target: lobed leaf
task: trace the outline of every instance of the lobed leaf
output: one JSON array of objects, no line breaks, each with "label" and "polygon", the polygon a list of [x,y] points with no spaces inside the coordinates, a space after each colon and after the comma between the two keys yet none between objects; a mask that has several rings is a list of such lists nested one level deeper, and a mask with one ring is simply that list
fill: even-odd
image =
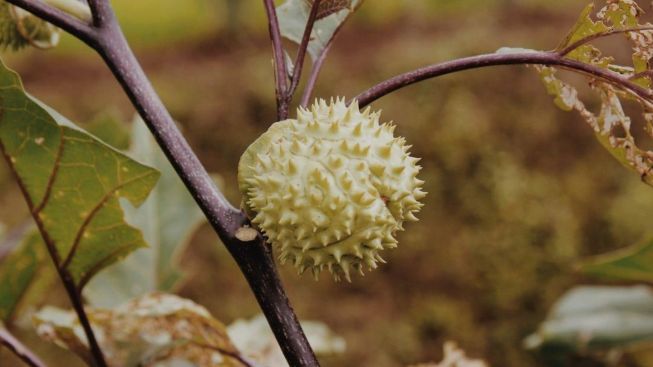
[{"label": "lobed leaf", "polygon": [[145,240],[151,247],[139,249],[122,261],[111,266],[93,279],[85,289],[85,294],[90,303],[98,307],[113,307],[139,295],[154,291],[172,291],[182,278],[182,274],[176,267],[179,255],[187,245],[192,234],[200,224],[204,222],[204,216],[169,162],[147,129],[143,121],[137,117],[132,124],[130,156],[158,169],[161,174],[159,181],[145,202],[136,210],[127,203],[122,203],[126,218],[129,223],[142,230]]},{"label": "lobed leaf", "polygon": [[46,245],[54,255],[55,264],[70,275],[76,286],[81,289],[91,277],[99,271],[137,248],[146,246],[140,231],[125,222],[118,198],[123,197],[136,206],[144,201],[156,182],[159,175],[157,171],[133,160],[77,128],[71,127],[69,122],[59,115],[48,111],[25,93],[17,74],[0,62],[0,147],[10,168],[14,173]]},{"label": "lobed leaf", "polygon": [[[87,312],[93,328],[110,367],[151,367],[168,365],[206,367],[238,367],[245,366],[239,352],[232,344],[222,323],[212,317],[205,308],[191,301],[174,295],[161,293],[151,293],[132,300],[112,310],[88,308]],[[92,360],[84,334],[75,313],[52,307],[46,307],[33,316],[37,334],[47,341],[53,342],[72,351],[88,362]]]},{"label": "lobed leaf", "polygon": [[[334,35],[336,31],[348,17],[352,13],[360,6],[363,0],[325,0],[320,3],[318,11],[318,19],[315,23],[313,28],[308,46],[308,52],[314,60],[319,56]],[[287,0],[276,8],[278,17],[281,35],[286,38],[300,45],[307,24],[312,4],[312,0]]]}]

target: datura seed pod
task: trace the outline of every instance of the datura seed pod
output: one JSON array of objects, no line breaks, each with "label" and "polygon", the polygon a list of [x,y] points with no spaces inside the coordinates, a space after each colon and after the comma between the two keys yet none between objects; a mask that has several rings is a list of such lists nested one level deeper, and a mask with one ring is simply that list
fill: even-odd
[{"label": "datura seed pod", "polygon": [[427,194],[421,190],[423,182],[416,177],[421,168],[417,163],[419,159],[410,156],[404,138],[393,136],[394,126],[388,123],[379,124],[380,112],[371,113],[369,107],[361,112],[356,102],[347,106],[343,98],[328,104],[322,99],[309,109],[298,108],[297,118],[276,122],[247,149],[240,160],[238,170],[239,189],[243,195],[243,206],[252,220],[264,233],[277,252],[282,263],[289,261],[302,273],[309,268],[316,278],[322,270],[328,269],[337,280],[344,278],[350,281],[350,272],[354,270],[362,273],[364,267],[375,269],[378,262],[384,262],[379,252],[397,246],[396,232],[403,229],[403,221],[416,221],[415,213],[424,205],[418,201]]}]

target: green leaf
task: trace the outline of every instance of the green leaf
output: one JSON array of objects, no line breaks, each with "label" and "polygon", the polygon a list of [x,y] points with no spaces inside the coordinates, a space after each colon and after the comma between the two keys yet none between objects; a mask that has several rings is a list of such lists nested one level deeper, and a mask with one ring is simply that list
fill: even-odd
[{"label": "green leaf", "polygon": [[584,273],[598,277],[611,279],[653,283],[653,239],[643,243],[621,250],[595,257],[581,264],[580,268]]},{"label": "green leaf", "polygon": [[128,150],[130,146],[130,133],[129,126],[117,116],[113,113],[106,112],[98,115],[87,124],[83,125],[84,129],[107,144],[122,151]]},{"label": "green leaf", "polygon": [[[329,42],[333,36],[335,32],[348,17],[352,13],[361,5],[362,0],[349,0],[345,1],[337,0],[325,0],[321,2],[318,15],[318,19],[315,23],[311,34],[311,38],[308,45],[308,52],[314,60],[318,57]],[[283,4],[277,7],[277,13],[282,36],[300,45],[310,12],[312,2],[307,0],[286,0]]]},{"label": "green leaf", "polygon": [[101,307],[112,307],[144,293],[155,291],[172,291],[182,277],[176,266],[179,255],[187,245],[192,234],[200,224],[204,222],[204,216],[171,165],[160,149],[140,118],[136,118],[132,126],[132,141],[131,156],[158,169],[162,173],[159,182],[143,205],[137,210],[127,204],[123,206],[128,222],[142,230],[145,240],[151,247],[137,250],[124,260],[109,267],[90,282],[85,291],[86,296],[93,305]]},{"label": "green leaf", "polygon": [[91,277],[99,271],[137,248],[146,246],[140,232],[125,222],[118,198],[125,198],[135,205],[142,203],[158,179],[158,172],[133,160],[79,129],[73,128],[59,115],[49,113],[25,93],[17,74],[0,63],[0,147],[24,194],[29,207],[46,244],[55,255],[55,263],[64,271],[69,273],[77,287],[81,289]]},{"label": "green leaf", "polygon": [[[176,365],[205,367],[240,367],[245,366],[239,360],[240,354],[230,341],[223,324],[211,316],[205,308],[190,301],[174,295],[159,293],[152,293],[140,297],[111,310],[87,308],[87,312],[95,333],[102,336],[98,341],[110,367],[124,367]],[[80,324],[74,312],[46,306],[33,317],[37,333],[44,339],[62,346],[74,352],[89,363],[92,359]]]},{"label": "green leaf", "polygon": [[49,283],[49,279],[43,279],[42,274],[46,270],[47,262],[50,261],[47,254],[40,235],[36,232],[31,232],[0,264],[0,321],[7,322],[12,319],[23,300],[26,298],[30,290],[38,280]]},{"label": "green leaf", "polygon": [[568,291],[554,306],[547,318],[539,327],[537,331],[525,340],[525,345],[530,349],[553,347],[581,353],[588,353],[616,348],[624,348],[653,341],[653,293],[649,287],[642,286],[620,287],[592,286],[580,286]]}]

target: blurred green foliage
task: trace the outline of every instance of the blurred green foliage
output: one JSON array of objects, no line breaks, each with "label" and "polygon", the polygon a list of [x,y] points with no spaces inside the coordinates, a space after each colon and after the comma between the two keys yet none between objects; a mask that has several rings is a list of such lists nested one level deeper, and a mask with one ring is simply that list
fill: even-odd
[{"label": "blurred green foliage", "polygon": [[[383,109],[382,120],[394,120],[417,156],[423,157],[423,175],[429,195],[419,223],[409,225],[400,236],[400,247],[386,255],[389,263],[350,284],[334,283],[326,277],[315,283],[310,277],[298,277],[291,268],[282,268],[283,279],[300,318],[321,319],[348,340],[347,354],[324,361],[325,366],[394,366],[439,358],[444,340],[455,340],[472,356],[485,358],[495,367],[541,366],[540,361],[521,348],[522,339],[536,329],[551,305],[564,291],[584,278],[573,270],[580,259],[635,243],[653,234],[649,221],[653,207],[653,191],[615,161],[598,143],[580,118],[557,110],[532,71],[522,67],[501,67],[448,76],[411,87],[374,103],[374,108]],[[267,32],[260,1],[225,1],[200,0],[172,2],[114,0],[122,23],[160,94],[209,169],[225,177],[226,194],[233,203],[240,202],[235,184],[235,171],[240,154],[274,119],[273,81]],[[587,1],[507,0],[367,1],[339,36],[318,83],[317,96],[352,96],[388,76],[434,62],[514,46],[551,50],[571,26]],[[90,121],[105,109],[116,108],[127,120],[134,112],[115,81],[96,57],[79,57],[88,53],[75,41],[67,40],[61,49],[50,53],[27,51],[12,63],[22,74],[28,91],[77,121]],[[183,267],[192,274],[180,293],[208,307],[217,318],[226,321],[257,314],[257,307],[234,263],[209,229],[200,230],[183,259]],[[20,223],[27,213],[3,166],[0,172],[0,207],[0,220],[10,225]],[[56,349],[38,346],[40,353],[54,361],[62,355]],[[630,366],[648,366],[646,356],[630,361]],[[574,361],[570,366],[597,366],[587,361]],[[608,48],[621,41],[614,38]]]}]

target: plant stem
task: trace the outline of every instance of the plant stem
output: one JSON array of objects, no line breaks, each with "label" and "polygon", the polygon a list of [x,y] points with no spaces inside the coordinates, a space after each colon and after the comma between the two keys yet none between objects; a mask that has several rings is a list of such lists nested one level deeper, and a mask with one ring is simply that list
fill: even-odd
[{"label": "plant stem", "polygon": [[285,119],[288,115],[288,104],[286,101],[286,96],[288,89],[288,78],[286,61],[284,51],[281,42],[281,35],[275,6],[273,0],[263,0],[268,20],[269,33],[272,42],[273,56],[273,60],[275,68],[275,76],[276,86],[275,90],[277,105],[277,121]]},{"label": "plant stem", "polygon": [[43,362],[23,344],[12,335],[8,330],[1,326],[0,327],[0,346],[4,346],[8,349],[20,359],[28,365],[32,367],[46,367],[46,364]]},{"label": "plant stem", "polygon": [[106,28],[102,29],[99,52],[149,128],[178,174],[241,269],[258,301],[290,365],[295,366],[318,366],[317,361],[288,300],[276,270],[270,249],[260,235],[254,242],[244,243],[235,237],[235,232],[241,227],[250,223],[242,211],[231,206],[216,187],[205,169],[180,132],[148,80],[115,21],[109,21]]},{"label": "plant stem", "polygon": [[336,29],[331,37],[325,46],[321,51],[318,57],[313,63],[311,73],[308,80],[303,92],[302,97],[300,101],[300,106],[305,107],[308,105],[310,99],[314,89],[320,72],[328,54],[331,47],[335,39],[339,32],[342,28],[345,23],[344,20]]},{"label": "plant stem", "polygon": [[498,65],[537,64],[542,65],[553,65],[568,69],[598,78],[612,84],[628,90],[647,100],[653,99],[653,91],[639,86],[620,74],[596,66],[565,58],[556,52],[533,51],[531,52],[503,53],[486,54],[458,59],[428,66],[401,74],[383,81],[354,97],[361,107],[365,106],[382,97],[394,91],[421,81],[448,74],[465,70]]},{"label": "plant stem", "polygon": [[314,62],[312,68],[311,73],[304,89],[300,102],[300,106],[305,107],[307,106],[311,97],[317,81],[320,72],[329,50],[332,44],[331,39],[327,44]]},{"label": "plant stem", "polygon": [[316,20],[321,0],[315,0],[312,6],[298,51],[295,62],[292,77],[291,84],[286,97],[288,99],[287,103],[290,103],[301,78],[305,56],[306,55],[312,32]]},{"label": "plant stem", "polygon": [[81,293],[75,284],[68,270],[58,267],[60,276],[63,280],[64,285],[81,325],[87,338],[91,355],[93,359],[93,365],[97,367],[108,367],[102,351],[96,338],[89,319],[84,309]]},{"label": "plant stem", "polygon": [[596,39],[618,34],[632,32],[653,31],[653,26],[639,26],[637,27],[626,28],[620,29],[612,29],[607,31],[596,33],[586,37],[580,39],[558,51],[557,51],[561,56],[565,56],[579,47],[588,43]]}]

